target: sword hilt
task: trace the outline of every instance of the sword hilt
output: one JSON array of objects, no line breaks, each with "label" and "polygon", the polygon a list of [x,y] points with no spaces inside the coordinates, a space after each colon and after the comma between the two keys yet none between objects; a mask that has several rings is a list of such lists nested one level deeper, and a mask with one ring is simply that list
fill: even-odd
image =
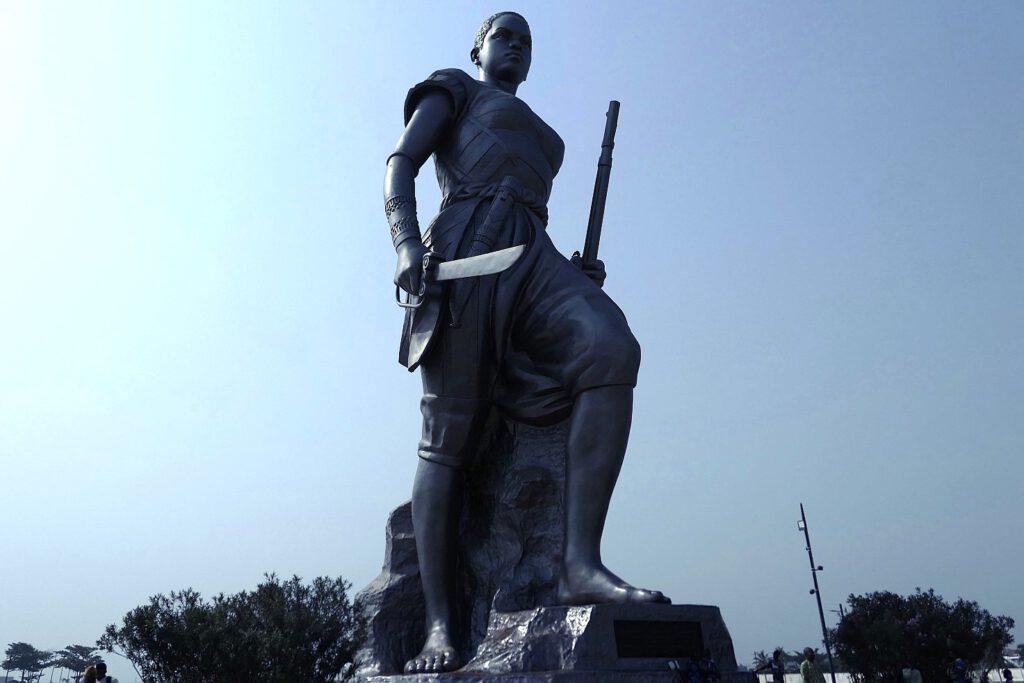
[{"label": "sword hilt", "polygon": [[409,293],[403,300],[401,287],[396,284],[395,296],[397,305],[403,308],[412,309],[418,308],[422,305],[430,279],[429,275],[436,271],[437,264],[444,261],[444,257],[439,253],[432,251],[428,251],[423,255],[421,277],[418,291],[416,295]]}]

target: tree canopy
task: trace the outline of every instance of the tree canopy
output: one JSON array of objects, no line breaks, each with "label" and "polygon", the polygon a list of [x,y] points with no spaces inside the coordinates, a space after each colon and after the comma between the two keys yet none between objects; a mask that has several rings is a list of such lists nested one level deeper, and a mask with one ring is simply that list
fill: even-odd
[{"label": "tree canopy", "polygon": [[29,643],[21,642],[9,643],[5,653],[5,659],[0,665],[5,671],[19,671],[23,680],[26,673],[37,673],[47,666],[51,657],[51,653],[37,649]]},{"label": "tree canopy", "polygon": [[96,647],[90,646],[73,644],[66,647],[54,653],[53,658],[47,666],[64,669],[76,672],[81,672],[88,666],[103,661],[103,658],[98,655]]},{"label": "tree canopy", "polygon": [[[785,666],[785,670],[790,673],[795,673],[799,672],[800,664],[803,660],[803,655],[801,651],[795,650],[791,652],[787,651],[781,645],[773,649],[782,650],[782,660]],[[758,668],[769,665],[773,658],[774,651],[758,650],[753,653],[753,668]]]},{"label": "tree canopy", "polygon": [[317,683],[335,680],[353,658],[365,630],[364,620],[346,594],[351,585],[341,578],[320,577],[305,585],[297,575],[284,583],[271,573],[255,590],[227,596],[221,593],[208,602],[191,589],[151,597],[149,603],[129,611],[120,628],[110,624],[97,644],[109,652],[121,651],[134,665],[142,678],[188,683],[215,680],[308,681]]},{"label": "tree canopy", "polygon": [[986,671],[999,666],[1003,649],[1012,642],[1013,619],[1005,616],[994,616],[974,602],[959,598],[950,604],[931,589],[924,591],[917,589],[915,593],[906,597],[890,592],[874,592],[860,596],[850,595],[847,600],[850,609],[830,633],[836,651],[853,674],[866,681],[900,680],[896,675],[904,668],[914,668],[919,670],[925,683],[935,683],[946,679],[948,667],[957,658],[964,660],[970,670],[982,669]]}]

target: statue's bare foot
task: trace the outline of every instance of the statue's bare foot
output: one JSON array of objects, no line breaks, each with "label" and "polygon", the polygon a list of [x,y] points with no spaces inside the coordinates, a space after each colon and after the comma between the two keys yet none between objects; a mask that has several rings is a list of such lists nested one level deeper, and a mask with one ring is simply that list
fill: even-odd
[{"label": "statue's bare foot", "polygon": [[569,567],[563,566],[560,575],[557,593],[558,604],[564,605],[650,603],[670,603],[671,600],[658,591],[634,587],[615,575],[602,565],[588,566]]},{"label": "statue's bare foot", "polygon": [[425,644],[420,653],[406,663],[405,668],[405,673],[438,673],[454,671],[462,666],[457,651],[453,646],[447,628],[440,626],[436,626],[430,630]]}]

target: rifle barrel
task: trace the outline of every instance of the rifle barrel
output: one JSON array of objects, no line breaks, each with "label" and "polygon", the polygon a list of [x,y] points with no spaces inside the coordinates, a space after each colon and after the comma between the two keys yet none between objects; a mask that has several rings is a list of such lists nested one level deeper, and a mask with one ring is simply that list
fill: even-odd
[{"label": "rifle barrel", "polygon": [[611,100],[609,105],[596,178],[584,249],[582,257],[584,263],[592,263],[596,261],[599,247],[612,164],[612,154],[620,105],[619,101]]}]

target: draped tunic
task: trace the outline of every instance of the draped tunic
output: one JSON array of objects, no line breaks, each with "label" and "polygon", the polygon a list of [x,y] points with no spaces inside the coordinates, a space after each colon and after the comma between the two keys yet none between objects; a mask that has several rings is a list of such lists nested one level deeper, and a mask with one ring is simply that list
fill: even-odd
[{"label": "draped tunic", "polygon": [[[465,358],[465,363],[490,365],[478,398],[495,402],[511,417],[535,424],[547,424],[566,417],[571,410],[574,394],[589,387],[613,384],[636,384],[636,367],[615,370],[593,362],[588,351],[612,326],[635,344],[622,313],[606,294],[556,250],[546,233],[548,197],[564,156],[564,142],[526,103],[511,94],[475,80],[459,69],[442,69],[411,89],[405,101],[405,119],[407,124],[422,96],[430,90],[441,90],[449,95],[454,111],[453,123],[433,155],[442,200],[440,210],[422,237],[425,245],[448,260],[464,257],[499,188],[510,190],[514,204],[499,231],[493,250],[523,244],[527,250],[513,266],[500,274],[457,281],[433,291],[433,305],[407,310],[398,360],[411,371],[430,362],[432,348],[446,326],[477,325],[481,332],[476,358]],[[483,304],[468,305],[470,291],[475,289]]]}]

